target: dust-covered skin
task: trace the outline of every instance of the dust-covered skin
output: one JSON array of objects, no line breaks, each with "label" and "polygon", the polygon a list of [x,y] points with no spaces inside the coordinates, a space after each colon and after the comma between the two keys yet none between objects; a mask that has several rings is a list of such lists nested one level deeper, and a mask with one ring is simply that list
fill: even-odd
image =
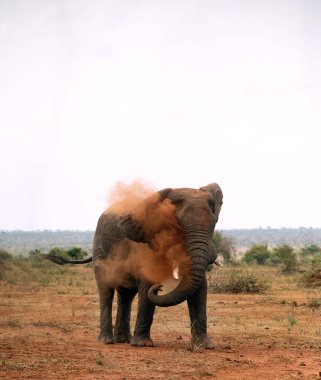
[{"label": "dust-covered skin", "polygon": [[[217,256],[212,240],[212,236],[221,210],[223,194],[219,186],[214,183],[199,189],[184,188],[174,189],[168,188],[155,193],[142,200],[135,200],[135,206],[128,211],[128,203],[122,202],[105,211],[99,219],[94,237],[93,250],[93,263],[100,301],[100,341],[106,344],[130,342],[134,346],[153,346],[150,332],[156,305],[163,307],[173,306],[187,301],[191,325],[192,343],[205,348],[214,348],[213,343],[207,333],[206,303],[207,299],[207,283],[205,274],[207,267],[215,261]],[[139,297],[136,323],[133,337],[130,330],[130,322],[131,304],[137,293]],[[163,285],[171,275],[177,281],[177,286],[167,293],[163,292]],[[117,296],[117,313],[114,329],[112,323],[112,305],[116,290]]]}]

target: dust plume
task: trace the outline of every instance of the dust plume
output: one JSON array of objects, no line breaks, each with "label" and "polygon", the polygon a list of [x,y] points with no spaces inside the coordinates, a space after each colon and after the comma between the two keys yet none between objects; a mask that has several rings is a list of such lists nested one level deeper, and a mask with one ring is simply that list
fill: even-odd
[{"label": "dust plume", "polygon": [[154,188],[140,180],[134,180],[131,184],[127,185],[122,182],[117,181],[114,186],[109,192],[107,196],[107,199],[109,206],[104,212],[112,212],[120,215],[126,213],[128,213],[136,206],[145,198],[154,192],[156,192]]},{"label": "dust plume", "polygon": [[160,192],[155,192],[150,186],[146,187],[142,182],[136,181],[128,186],[118,181],[109,195],[109,200],[115,202],[104,212],[116,214],[121,218],[130,215],[130,221],[135,227],[139,226],[143,233],[145,243],[139,243],[125,239],[116,245],[110,253],[103,266],[104,277],[108,283],[116,287],[120,285],[131,286],[133,281],[143,279],[155,283],[162,283],[173,276],[173,270],[178,267],[179,280],[188,273],[190,260],[185,250],[185,236],[176,219],[176,206],[166,197],[172,189],[166,189]]}]

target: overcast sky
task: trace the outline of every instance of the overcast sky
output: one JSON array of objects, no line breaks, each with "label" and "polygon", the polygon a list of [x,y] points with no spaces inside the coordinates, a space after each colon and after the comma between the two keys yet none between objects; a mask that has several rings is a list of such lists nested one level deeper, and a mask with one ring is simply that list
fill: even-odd
[{"label": "overcast sky", "polygon": [[200,187],[212,182],[220,183],[224,194],[224,203],[217,229],[267,227],[321,227],[321,1],[317,0],[183,0],[144,1],[98,0],[0,0],[0,230],[21,229],[94,229],[99,215],[107,207],[107,194],[117,181],[128,183],[138,178],[157,189],[168,187]]}]

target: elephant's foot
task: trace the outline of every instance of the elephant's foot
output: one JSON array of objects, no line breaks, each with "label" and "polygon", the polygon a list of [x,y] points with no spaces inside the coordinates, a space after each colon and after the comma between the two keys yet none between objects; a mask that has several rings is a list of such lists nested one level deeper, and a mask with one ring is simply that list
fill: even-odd
[{"label": "elephant's foot", "polygon": [[214,344],[210,337],[206,336],[201,336],[193,337],[191,341],[191,349],[193,350],[201,348],[208,349],[214,349]]},{"label": "elephant's foot", "polygon": [[153,347],[154,345],[154,344],[150,337],[146,336],[136,335],[134,335],[131,340],[130,343],[132,346],[143,347]]},{"label": "elephant's foot", "polygon": [[114,336],[114,342],[117,343],[130,343],[132,338],[132,336],[129,331],[128,333],[115,333]]},{"label": "elephant's foot", "polygon": [[114,342],[113,336],[109,334],[106,334],[100,333],[98,337],[98,339],[101,343],[106,344],[113,344]]}]

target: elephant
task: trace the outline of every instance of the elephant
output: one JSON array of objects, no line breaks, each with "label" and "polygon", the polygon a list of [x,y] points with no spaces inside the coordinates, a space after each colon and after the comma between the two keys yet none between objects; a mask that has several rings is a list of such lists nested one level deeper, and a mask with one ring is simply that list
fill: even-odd
[{"label": "elephant", "polygon": [[[207,332],[207,317],[206,313],[207,293],[206,268],[212,264],[220,265],[212,239],[223,201],[223,194],[219,184],[212,183],[199,189],[185,188],[168,188],[158,191],[143,199],[139,199],[129,212],[126,204],[109,208],[99,218],[94,236],[92,257],[84,260],[71,260],[46,254],[46,258],[58,264],[74,263],[79,264],[92,261],[100,300],[100,330],[99,339],[103,344],[129,343],[133,346],[154,346],[150,333],[155,307],[170,307],[187,301],[191,326],[191,344],[210,350],[215,347]],[[131,302],[138,293],[138,307],[134,335],[130,330]],[[164,294],[162,280],[171,273],[176,282],[175,288]],[[116,289],[117,295],[117,311],[114,329],[112,322],[112,305]],[[153,275],[149,274],[144,265],[148,262]],[[137,264],[135,271],[135,259]]]}]

